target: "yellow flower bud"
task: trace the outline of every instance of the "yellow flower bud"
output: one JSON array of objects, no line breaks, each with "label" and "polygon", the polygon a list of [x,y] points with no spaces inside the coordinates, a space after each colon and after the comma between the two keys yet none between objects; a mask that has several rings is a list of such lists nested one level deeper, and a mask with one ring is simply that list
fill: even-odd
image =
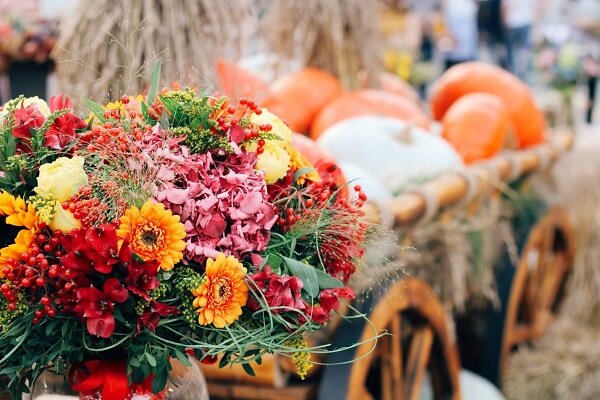
[{"label": "yellow flower bud", "polygon": [[55,207],[55,211],[54,216],[52,220],[49,225],[50,229],[54,230],[59,230],[64,233],[67,233],[76,228],[81,227],[81,222],[75,218],[73,214],[68,210],[64,210],[61,205],[61,204],[57,202]]}]

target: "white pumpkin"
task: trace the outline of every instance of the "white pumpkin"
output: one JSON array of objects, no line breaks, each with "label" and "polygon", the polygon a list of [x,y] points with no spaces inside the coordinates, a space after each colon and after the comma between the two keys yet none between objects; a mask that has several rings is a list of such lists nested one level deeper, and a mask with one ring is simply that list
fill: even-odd
[{"label": "white pumpkin", "polygon": [[393,197],[391,193],[385,186],[382,181],[355,164],[342,162],[339,166],[348,184],[351,196],[355,194],[354,185],[360,185],[362,190],[367,196],[367,202],[373,205],[377,214],[376,218],[383,229],[390,230],[393,224],[393,216],[389,209],[389,203]]},{"label": "white pumpkin", "polygon": [[344,120],[328,128],[319,138],[317,143],[324,149],[339,163],[352,163],[362,168],[371,175],[379,178],[390,191],[395,194],[400,192],[410,185],[417,184],[463,165],[460,155],[445,141],[436,135],[419,128],[413,127],[404,122],[394,118],[375,116],[361,116]]}]

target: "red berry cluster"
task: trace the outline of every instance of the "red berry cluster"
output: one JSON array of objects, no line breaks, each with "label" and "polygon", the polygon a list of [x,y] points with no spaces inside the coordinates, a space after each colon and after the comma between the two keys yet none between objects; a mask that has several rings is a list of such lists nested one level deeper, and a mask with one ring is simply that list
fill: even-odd
[{"label": "red berry cluster", "polygon": [[151,127],[146,125],[142,126],[134,122],[128,131],[122,126],[111,122],[107,122],[102,125],[94,125],[90,131],[81,136],[81,143],[84,144],[87,151],[94,152],[112,152],[119,151],[125,153],[134,150],[131,145],[132,140],[141,140]]},{"label": "red berry cluster", "polygon": [[46,316],[52,317],[56,315],[56,311],[47,295],[49,285],[58,275],[59,267],[58,260],[63,254],[59,246],[62,233],[58,229],[51,234],[39,233],[35,238],[28,251],[21,254],[18,260],[10,258],[6,261],[9,266],[2,267],[2,273],[8,281],[0,285],[0,292],[8,302],[7,308],[12,311],[17,308],[17,300],[19,291],[28,290],[33,294],[32,298],[39,298],[40,308],[36,311],[32,323],[37,324]]},{"label": "red berry cluster", "polygon": [[[79,220],[83,226],[87,227],[106,222],[106,212],[109,207],[105,204],[99,201],[97,197],[93,197],[92,186],[86,185],[79,190],[79,191],[67,201],[61,203],[62,208],[71,212],[75,219]],[[107,184],[108,187],[113,185]]]}]

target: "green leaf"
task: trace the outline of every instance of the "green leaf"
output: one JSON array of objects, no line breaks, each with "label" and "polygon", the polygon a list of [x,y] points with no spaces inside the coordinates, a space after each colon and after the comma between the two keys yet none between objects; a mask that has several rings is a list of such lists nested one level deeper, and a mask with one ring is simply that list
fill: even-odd
[{"label": "green leaf", "polygon": [[307,174],[312,172],[316,172],[316,170],[314,168],[310,167],[303,167],[296,171],[293,176],[293,180],[291,181],[295,182],[301,177]]},{"label": "green leaf", "polygon": [[141,365],[140,360],[136,357],[134,357],[129,361],[128,365],[132,367],[139,368]]},{"label": "green leaf", "polygon": [[343,288],[344,284],[339,280],[335,278],[323,271],[315,268],[316,274],[317,272],[319,288],[322,289]]},{"label": "green leaf", "polygon": [[157,361],[155,357],[151,354],[149,353],[145,353],[145,356],[148,361],[149,365],[153,367],[156,367],[157,365]]},{"label": "green leaf", "polygon": [[177,349],[174,349],[175,355],[178,360],[184,365],[189,367],[192,366],[192,365],[188,357],[181,351]]},{"label": "green leaf", "polygon": [[148,96],[148,100],[149,104],[153,104],[155,98],[158,93],[159,89],[159,85],[161,72],[161,68],[162,60],[158,59],[152,70],[151,75],[151,84]]},{"label": "green leaf", "polygon": [[224,368],[229,362],[229,360],[230,352],[226,352],[222,357],[219,363],[219,368]]},{"label": "green leaf", "polygon": [[158,372],[154,372],[154,378],[152,382],[152,389],[153,393],[158,393],[164,389],[166,385],[168,377],[168,371],[165,370],[167,369],[163,369]]},{"label": "green leaf", "polygon": [[245,372],[249,375],[254,377],[255,375],[255,373],[252,367],[247,363],[243,363],[242,366]]},{"label": "green leaf", "polygon": [[83,100],[87,108],[91,109],[90,110],[101,123],[102,123],[106,122],[106,118],[104,118],[104,114],[105,110],[103,106],[96,102],[88,98],[84,98]]},{"label": "green leaf", "polygon": [[297,260],[286,257],[282,257],[287,268],[290,274],[298,277],[303,283],[303,289],[309,296],[314,298],[318,296],[319,292],[319,279],[317,274],[317,270],[313,267]]},{"label": "green leaf", "polygon": [[267,262],[266,262],[273,270],[278,271],[279,271],[283,260],[279,255],[275,254],[269,254],[267,258]]}]

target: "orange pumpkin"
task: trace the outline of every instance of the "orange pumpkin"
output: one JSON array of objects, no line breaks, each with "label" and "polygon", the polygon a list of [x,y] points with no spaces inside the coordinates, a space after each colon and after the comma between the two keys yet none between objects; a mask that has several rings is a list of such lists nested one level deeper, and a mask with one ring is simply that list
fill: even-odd
[{"label": "orange pumpkin", "polygon": [[259,101],[271,96],[271,92],[268,84],[261,79],[250,72],[229,61],[224,59],[217,60],[217,72],[221,93],[233,99],[238,99],[241,97],[249,97]]},{"label": "orange pumpkin", "polygon": [[[388,72],[384,72],[380,74],[379,85],[381,90],[397,94],[419,103],[419,94],[410,84],[394,74]],[[368,75],[365,72],[358,75],[359,84],[362,89],[368,89],[369,87]]]},{"label": "orange pumpkin", "polygon": [[417,104],[411,100],[399,95],[381,90],[369,89],[347,93],[337,98],[330,103],[318,114],[313,122],[311,129],[311,135],[314,139],[318,138],[323,131],[334,124],[342,120],[353,117],[363,115],[372,115],[393,117],[402,120],[419,127],[427,129],[429,126],[429,119]]},{"label": "orange pumpkin", "polygon": [[506,140],[507,133],[511,126],[510,116],[506,107],[501,99],[496,95],[485,93],[471,93],[461,97],[448,109],[443,118],[442,125],[442,135],[457,151],[467,164],[494,156],[501,150]]},{"label": "orange pumpkin", "polygon": [[261,104],[278,116],[288,124],[294,132],[307,132],[314,117],[323,106],[342,92],[341,84],[333,75],[315,68],[307,68],[276,80],[271,87],[272,95]]},{"label": "orange pumpkin", "polygon": [[458,99],[466,94],[474,92],[484,92],[497,95],[504,103],[512,120],[520,148],[522,148],[541,143],[545,141],[545,124],[543,114],[536,105],[528,87],[514,76],[499,67],[479,62],[468,62],[456,65],[444,73],[433,86],[430,97],[430,101],[433,117],[437,120],[441,120],[450,106]]},{"label": "orange pumpkin", "polygon": [[382,73],[380,81],[382,90],[397,94],[417,102],[419,101],[419,95],[415,89],[407,82],[403,80],[396,75],[389,73],[386,72]]}]

